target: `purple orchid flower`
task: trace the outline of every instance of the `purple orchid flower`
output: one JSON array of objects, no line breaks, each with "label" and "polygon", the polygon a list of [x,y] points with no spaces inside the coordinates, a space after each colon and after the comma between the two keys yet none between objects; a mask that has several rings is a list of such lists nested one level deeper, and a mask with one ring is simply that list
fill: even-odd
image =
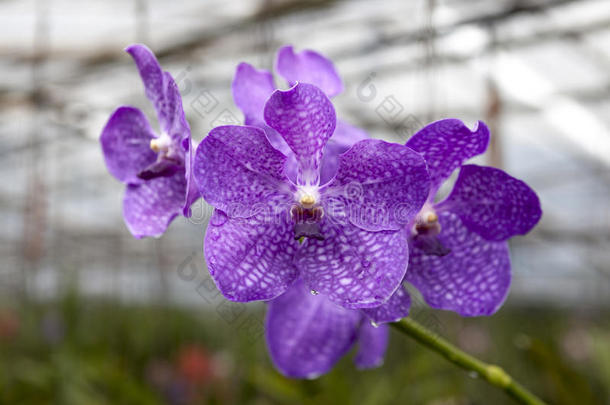
[{"label": "purple orchid flower", "polygon": [[[499,309],[507,296],[511,280],[509,251],[507,241],[511,236],[527,234],[538,222],[542,214],[539,198],[527,184],[498,169],[462,163],[486,150],[489,142],[489,130],[483,122],[479,122],[477,128],[471,132],[460,120],[446,119],[429,124],[410,139],[406,144],[422,154],[427,161],[432,181],[431,191],[426,204],[416,219],[409,268],[406,279],[419,289],[427,303],[435,308],[451,310],[465,316],[491,315]],[[457,167],[461,169],[453,189],[444,201],[434,204],[434,198],[441,185]]]},{"label": "purple orchid flower", "polygon": [[[524,183],[497,169],[472,165],[461,165],[468,159],[484,152],[489,142],[489,131],[481,121],[476,130],[470,131],[460,120],[448,119],[430,124],[411,138],[407,145],[421,153],[427,161],[432,182],[427,202],[409,227],[412,232],[409,241],[411,254],[405,279],[415,285],[432,307],[456,311],[464,316],[490,315],[496,311],[505,299],[510,282],[510,263],[506,239],[514,235],[528,233],[542,216],[537,195]],[[408,316],[411,302],[408,293],[403,285],[382,305],[357,311],[338,307],[321,294],[315,296],[308,294],[302,282],[297,282],[288,292],[269,303],[266,332],[267,342],[274,364],[286,376],[298,378],[313,378],[325,373],[358,341],[360,347],[354,362],[361,368],[373,367],[382,363],[388,339],[387,322],[392,322]],[[440,186],[457,167],[461,167],[458,179],[451,193],[444,201],[434,204],[434,198]]]},{"label": "purple orchid flower", "polygon": [[161,131],[160,135],[155,134],[146,117],[139,109],[129,106],[119,107],[111,116],[103,130],[100,139],[107,168],[111,174],[127,186],[123,202],[123,215],[128,228],[134,237],[159,236],[165,231],[172,220],[181,213],[186,216],[190,216],[190,207],[198,195],[191,178],[192,149],[190,128],[184,114],[181,97],[175,81],[169,73],[163,71],[153,53],[145,45],[135,44],[125,49],[134,59],[145,87],[146,96],[152,103],[156,111]]},{"label": "purple orchid flower", "polygon": [[382,364],[388,341],[389,333],[387,325],[374,326],[361,311],[338,306],[322,294],[316,295],[311,294],[303,281],[298,279],[284,294],[270,302],[266,319],[266,340],[272,360],[278,370],[286,376],[296,378],[315,378],[329,371],[340,358],[347,353],[354,344],[358,343],[358,351],[354,360],[357,367],[361,369],[373,368]]},{"label": "purple orchid flower", "polygon": [[[296,161],[294,153],[278,132],[266,124],[263,114],[264,107],[267,100],[276,89],[273,76],[269,71],[256,69],[251,64],[241,63],[237,68],[232,87],[233,96],[235,103],[245,116],[245,124],[259,127],[264,130],[273,146],[288,157],[287,175],[294,183],[296,176]],[[275,67],[276,71],[291,87],[298,82],[312,84],[319,87],[330,99],[343,91],[343,84],[332,62],[317,52],[310,50],[304,50],[295,54],[292,46],[288,45],[280,48],[277,53]],[[335,130],[327,142],[325,152],[321,162],[320,176],[322,185],[328,182],[334,175],[338,167],[338,156],[346,151],[356,142],[370,138],[364,130],[350,125],[344,121],[337,120]]]},{"label": "purple orchid flower", "polygon": [[[508,294],[511,278],[509,251],[507,241],[512,236],[526,234],[537,224],[542,214],[539,200],[535,192],[522,181],[514,178],[499,169],[463,163],[469,159],[484,152],[489,144],[489,129],[481,121],[473,132],[458,119],[446,119],[429,124],[409,139],[406,145],[422,154],[427,162],[432,184],[426,203],[411,226],[409,266],[405,279],[417,288],[431,307],[454,311],[463,316],[491,315],[499,309]],[[434,199],[441,185],[459,167],[460,171],[452,191],[445,200],[435,203]],[[376,310],[400,315],[400,311],[396,305],[399,300],[394,298]]]},{"label": "purple orchid flower", "polygon": [[[224,126],[213,129],[198,147],[194,161],[194,175],[203,198],[215,208],[206,234],[204,251],[210,273],[224,296],[235,301],[270,300],[285,292],[300,276],[309,289],[323,294],[331,301],[348,308],[376,307],[388,300],[398,287],[406,271],[408,253],[406,224],[412,221],[427,197],[430,183],[424,159],[406,146],[370,139],[360,141],[339,157],[338,168],[332,180],[320,187],[320,163],[325,147],[336,126],[335,110],[323,91],[311,84],[299,83],[286,91],[276,90],[266,103],[263,116],[266,124],[280,134],[293,152],[297,163],[296,182],[290,181],[286,174],[287,156],[272,146],[262,129],[251,126]],[[354,185],[358,193],[349,194]]]}]

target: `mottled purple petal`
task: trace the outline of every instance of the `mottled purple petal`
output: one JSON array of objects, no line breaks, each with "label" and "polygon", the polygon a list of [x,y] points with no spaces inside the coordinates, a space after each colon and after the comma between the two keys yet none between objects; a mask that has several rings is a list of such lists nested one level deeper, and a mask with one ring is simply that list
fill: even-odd
[{"label": "mottled purple petal", "polygon": [[292,153],[290,149],[280,134],[272,128],[267,125],[264,120],[264,108],[267,101],[275,89],[272,74],[265,70],[260,70],[247,63],[241,63],[237,68],[233,81],[232,86],[233,99],[238,108],[242,111],[245,117],[245,124],[258,127],[264,130],[271,144],[277,149],[287,156]]},{"label": "mottled purple petal", "polygon": [[389,339],[389,329],[387,325],[381,325],[376,327],[370,324],[370,322],[364,321],[359,330],[358,335],[358,351],[354,361],[358,369],[366,369],[382,366]]},{"label": "mottled purple petal", "polygon": [[182,150],[186,150],[191,137],[190,126],[187,122],[183,108],[181,95],[178,87],[170,73],[164,71],[165,87],[165,102],[163,106],[168,118],[167,124],[160,120],[161,128],[166,131],[171,138],[176,142],[176,147],[182,146]]},{"label": "mottled purple petal", "polygon": [[343,84],[332,62],[315,51],[305,50],[295,53],[292,46],[284,46],[278,50],[276,65],[276,71],[292,86],[298,82],[312,84],[320,88],[329,97],[335,96],[343,91]]},{"label": "mottled purple petal", "polygon": [[172,139],[181,140],[186,138],[187,132],[190,137],[190,129],[185,119],[180,95],[176,83],[168,72],[164,72],[160,66],[155,56],[149,48],[141,44],[134,44],[125,49],[133,58],[137,66],[142,80],[144,84],[146,96],[152,103],[157,113],[158,119],[162,130],[172,137]]},{"label": "mottled purple petal", "polygon": [[431,188],[430,199],[432,200],[442,183],[463,163],[469,159],[484,152],[487,148],[489,141],[489,130],[483,122],[479,121],[476,129],[472,131],[461,121],[457,119],[445,119],[428,124],[407,141],[406,145],[424,156],[427,163],[432,183]]},{"label": "mottled purple petal", "polygon": [[292,224],[286,216],[277,216],[272,220],[264,215],[258,215],[248,218],[230,218],[223,211],[215,210],[208,226],[205,238],[204,252],[209,271],[220,291],[228,299],[241,302],[272,299],[281,294],[296,280],[298,273],[293,263],[293,257],[298,245],[293,236]]},{"label": "mottled purple petal", "polygon": [[292,202],[292,196],[284,172],[286,156],[272,147],[261,129],[247,126],[222,126],[214,128],[198,147],[195,155],[193,173],[203,197],[208,203],[234,217],[247,217],[253,215],[252,207],[262,204],[278,205]]},{"label": "mottled purple petal", "polygon": [[266,320],[266,337],[271,357],[276,367],[286,376],[297,378],[314,378],[329,371],[333,366],[351,347],[355,341],[357,330],[361,317],[358,311],[348,310],[340,307],[327,300],[323,295],[312,295],[305,287],[302,282],[298,281],[283,295],[270,302]]},{"label": "mottled purple petal", "polygon": [[247,63],[240,63],[237,68],[232,84],[232,92],[234,101],[237,106],[244,114],[246,124],[258,126],[264,123],[263,111],[266,102],[275,89],[272,74],[265,70],[259,70]]},{"label": "mottled purple petal", "polygon": [[365,309],[362,310],[373,323],[380,324],[390,322],[394,322],[407,316],[409,312],[411,301],[410,296],[404,287],[400,286],[388,301],[377,307]]},{"label": "mottled purple petal", "polygon": [[441,226],[440,241],[452,251],[444,256],[427,255],[416,247],[412,247],[406,279],[418,288],[427,303],[434,308],[454,311],[463,316],[473,316],[490,315],[497,311],[506,298],[511,280],[508,246],[506,242],[493,242],[485,240],[465,227],[457,216],[449,212],[443,212],[438,215]]},{"label": "mottled purple petal", "polygon": [[269,99],[265,107],[264,114],[266,123],[280,133],[296,156],[298,164],[297,181],[298,185],[318,185],[320,180],[320,162],[324,147],[334,131],[336,123],[335,110],[327,96],[318,88],[309,84],[300,83],[286,91],[276,90]]},{"label": "mottled purple petal", "polygon": [[398,231],[369,232],[350,224],[333,223],[326,216],[319,225],[325,240],[305,239],[296,256],[296,263],[304,280],[312,290],[327,295],[329,299],[347,308],[367,308],[379,306],[389,299],[399,286],[405,273],[408,260],[407,230],[405,226]]},{"label": "mottled purple petal", "polygon": [[404,227],[413,220],[424,204],[428,195],[430,181],[425,162],[421,156],[408,147],[379,140],[368,139],[359,142],[339,157],[339,167],[335,178],[320,191],[324,198],[329,199],[337,198],[345,202],[347,216],[352,223],[363,229],[372,231],[385,230],[396,230]]},{"label": "mottled purple petal", "polygon": [[337,120],[336,128],[332,136],[327,143],[322,160],[321,171],[321,184],[325,184],[335,176],[339,166],[339,155],[345,152],[360,140],[369,139],[368,134],[362,129],[352,126],[341,120]]},{"label": "mottled purple petal", "polygon": [[126,183],[138,183],[142,181],[137,177],[138,173],[156,161],[157,154],[150,149],[150,142],[155,136],[145,115],[139,110],[133,107],[119,107],[111,116],[103,130],[100,139],[105,160],[109,172],[119,180]]},{"label": "mottled purple petal", "polygon": [[499,241],[505,240],[515,235],[523,235],[530,231],[538,222],[542,214],[539,200],[536,194],[526,183],[511,176],[499,169],[474,165],[464,165],[461,169],[458,178],[452,191],[445,201],[438,205],[439,210],[446,209],[458,215],[466,227],[488,240]]},{"label": "mottled purple petal", "polygon": [[170,177],[160,177],[137,184],[129,184],[126,190],[123,203],[123,213],[125,221],[132,235],[137,238],[148,237],[157,237],[163,234],[172,220],[182,212],[185,196],[186,183],[184,171],[179,171]]},{"label": "mottled purple petal", "polygon": [[146,95],[156,108],[158,102],[163,99],[164,91],[164,84],[163,71],[153,52],[146,46],[142,44],[133,44],[125,49],[132,57],[138,69],[145,88]]}]

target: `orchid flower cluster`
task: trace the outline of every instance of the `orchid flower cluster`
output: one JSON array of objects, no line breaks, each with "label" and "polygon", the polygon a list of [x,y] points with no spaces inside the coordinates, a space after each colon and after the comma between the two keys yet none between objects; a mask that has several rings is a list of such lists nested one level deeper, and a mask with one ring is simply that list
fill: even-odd
[{"label": "orchid flower cluster", "polygon": [[[343,91],[343,84],[332,62],[315,51],[295,52],[291,45],[279,49],[274,70],[287,82],[288,90],[278,88],[271,73],[242,62],[237,68],[232,87],[234,101],[244,115],[246,124],[215,127],[195,148],[177,85],[170,74],[162,70],[153,53],[142,44],[127,47],[139,71],[147,96],[156,110],[161,133],[154,133],[144,113],[133,107],[118,107],[102,131],[101,142],[108,171],[126,185],[123,207],[124,220],[134,237],[160,237],[177,215],[190,216],[190,205],[200,196],[214,208],[205,236],[204,254],[210,274],[226,299],[240,302],[267,301],[266,340],[273,363],[284,375],[297,378],[313,378],[329,371],[356,343],[358,348],[354,363],[361,369],[381,365],[388,342],[388,323],[408,316],[411,298],[403,283],[413,284],[431,307],[454,311],[465,317],[495,314],[507,296],[511,278],[508,238],[531,231],[542,215],[539,200],[534,191],[523,182],[498,169],[465,163],[485,151],[489,143],[490,131],[482,121],[472,130],[458,119],[444,119],[425,126],[403,145],[370,138],[365,132],[337,118],[331,99]],[[453,189],[443,201],[437,201],[440,186],[459,170]]]}]

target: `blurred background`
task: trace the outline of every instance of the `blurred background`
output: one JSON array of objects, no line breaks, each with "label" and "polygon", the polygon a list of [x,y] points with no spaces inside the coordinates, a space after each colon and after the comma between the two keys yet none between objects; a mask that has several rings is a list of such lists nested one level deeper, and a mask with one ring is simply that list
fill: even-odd
[{"label": "blurred background", "polygon": [[233,304],[222,299],[210,279],[202,257],[202,239],[211,210],[200,200],[191,219],[178,218],[161,240],[134,240],[124,226],[121,213],[122,185],[107,173],[97,137],[114,108],[129,103],[154,116],[134,65],[122,48],[133,42],[145,42],[178,81],[196,142],[214,126],[243,120],[231,99],[230,85],[236,65],[242,60],[271,70],[276,48],[284,44],[313,49],[333,59],[347,88],[334,102],[340,116],[376,137],[402,143],[428,121],[454,116],[472,125],[481,118],[492,128],[492,147],[478,162],[500,167],[531,185],[540,195],[545,215],[537,228],[527,236],[511,239],[514,280],[506,305],[492,318],[463,319],[455,314],[429,310],[417,299],[412,315],[469,352],[489,361],[499,363],[543,398],[554,404],[610,404],[610,9],[608,0],[390,0],[376,1],[288,0],[186,1],[136,0],[0,0],[0,391],[0,404],[415,404],[446,405],[511,403],[505,396],[403,336],[394,333],[384,367],[372,371],[356,372],[348,356],[330,373],[315,381],[289,381],[272,368],[264,342],[264,304]]}]

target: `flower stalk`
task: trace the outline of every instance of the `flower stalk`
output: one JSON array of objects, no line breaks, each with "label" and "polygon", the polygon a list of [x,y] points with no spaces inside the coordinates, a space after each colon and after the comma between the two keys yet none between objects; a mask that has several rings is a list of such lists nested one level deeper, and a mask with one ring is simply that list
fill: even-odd
[{"label": "flower stalk", "polygon": [[412,337],[418,342],[441,355],[451,362],[464,369],[475,373],[492,385],[504,390],[505,392],[519,403],[529,405],[547,405],[544,402],[513,378],[500,367],[496,365],[486,363],[478,359],[458,348],[437,334],[420,324],[410,317],[408,317],[391,324],[396,330]]}]

